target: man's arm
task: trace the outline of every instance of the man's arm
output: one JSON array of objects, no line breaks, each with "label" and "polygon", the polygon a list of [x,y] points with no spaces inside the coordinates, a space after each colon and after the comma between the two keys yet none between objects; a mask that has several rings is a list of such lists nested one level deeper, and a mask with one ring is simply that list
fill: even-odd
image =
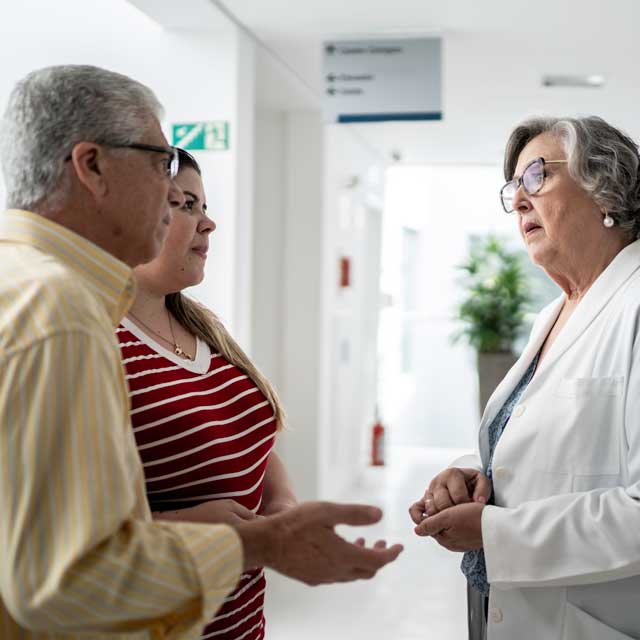
[{"label": "man's arm", "polygon": [[16,621],[29,629],[64,632],[87,630],[121,632],[143,628],[156,629],[167,637],[198,637],[201,627],[215,612],[239,578],[243,559],[238,535],[228,527],[181,523],[151,523],[144,499],[142,470],[128,418],[128,406],[118,351],[101,333],[77,331],[58,333],[17,352],[6,354],[0,363],[0,502],[4,516],[0,520],[0,547],[3,551],[3,570],[0,574],[0,591],[4,604]]}]

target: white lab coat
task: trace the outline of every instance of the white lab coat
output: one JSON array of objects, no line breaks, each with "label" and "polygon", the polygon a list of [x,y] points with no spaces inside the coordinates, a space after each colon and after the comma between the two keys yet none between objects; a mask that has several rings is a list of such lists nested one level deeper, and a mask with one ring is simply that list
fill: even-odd
[{"label": "white lab coat", "polygon": [[[554,342],[516,406],[495,451],[493,465],[495,505],[483,510],[482,529],[490,590],[488,640],[620,640],[640,637],[640,240],[621,251],[591,287]],[[526,370],[557,318],[562,302],[560,298],[539,315],[523,353],[490,398],[479,428],[479,456],[456,460],[455,466],[485,468],[488,458],[488,426]]]}]

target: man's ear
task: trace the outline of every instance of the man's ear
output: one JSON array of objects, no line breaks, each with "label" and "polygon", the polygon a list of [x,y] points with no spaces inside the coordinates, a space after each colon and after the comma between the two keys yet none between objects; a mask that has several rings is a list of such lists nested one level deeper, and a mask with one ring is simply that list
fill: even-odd
[{"label": "man's ear", "polygon": [[84,187],[95,197],[105,196],[108,190],[105,175],[105,169],[108,162],[106,151],[103,146],[90,142],[81,142],[75,145],[71,153],[71,163],[75,171],[77,178]]}]

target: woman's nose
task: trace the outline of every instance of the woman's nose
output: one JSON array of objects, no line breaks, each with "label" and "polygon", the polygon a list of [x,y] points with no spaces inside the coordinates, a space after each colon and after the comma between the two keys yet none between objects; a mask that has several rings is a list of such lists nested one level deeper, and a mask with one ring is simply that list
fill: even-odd
[{"label": "woman's nose", "polygon": [[516,190],[512,202],[512,206],[514,211],[520,213],[524,213],[530,210],[532,207],[529,197],[521,184]]},{"label": "woman's nose", "polygon": [[205,215],[200,223],[198,228],[199,232],[208,234],[213,232],[217,226],[213,220],[206,215]]}]

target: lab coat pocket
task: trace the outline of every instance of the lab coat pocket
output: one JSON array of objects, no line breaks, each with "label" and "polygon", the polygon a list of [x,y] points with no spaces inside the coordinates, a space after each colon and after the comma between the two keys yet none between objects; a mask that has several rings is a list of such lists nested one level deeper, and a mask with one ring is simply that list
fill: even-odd
[{"label": "lab coat pocket", "polygon": [[543,410],[540,424],[542,439],[546,452],[542,463],[544,471],[562,472],[581,477],[598,476],[617,476],[620,469],[620,426],[622,418],[623,377],[604,377],[600,378],[564,378],[554,387],[553,396]]},{"label": "lab coat pocket", "polygon": [[562,636],[562,640],[633,640],[635,639],[603,623],[583,610],[568,602],[567,601],[564,624],[564,631]]}]

